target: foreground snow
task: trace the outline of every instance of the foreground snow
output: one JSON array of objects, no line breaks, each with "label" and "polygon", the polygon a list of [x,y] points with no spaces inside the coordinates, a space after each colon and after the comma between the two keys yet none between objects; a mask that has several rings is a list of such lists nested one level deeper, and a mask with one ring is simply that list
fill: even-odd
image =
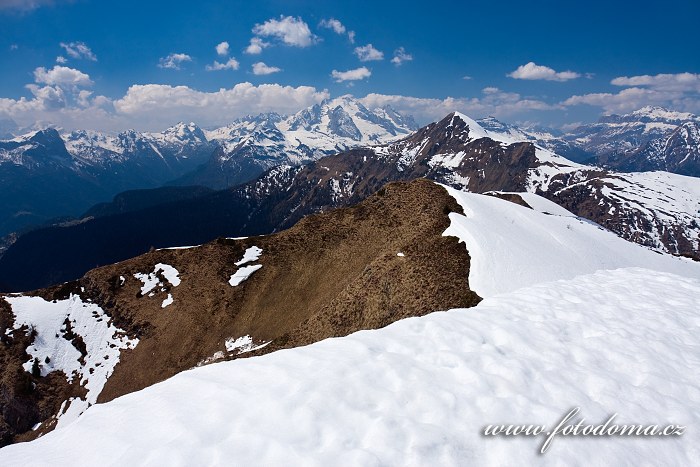
[{"label": "foreground snow", "polygon": [[[404,320],[377,331],[367,331],[257,358],[218,363],[182,373],[165,382],[92,408],[71,425],[30,443],[13,445],[0,450],[1,465],[511,465],[516,463],[558,465],[692,465],[700,456],[700,410],[698,331],[700,324],[700,281],[634,267],[581,276],[572,280],[547,283],[486,299],[477,307]],[[546,455],[538,454],[545,437],[483,437],[483,427],[495,423],[542,424],[552,427],[575,405],[588,423],[600,423],[616,412],[618,423],[680,424],[688,427],[684,435],[664,438],[622,437],[556,438]]]}]

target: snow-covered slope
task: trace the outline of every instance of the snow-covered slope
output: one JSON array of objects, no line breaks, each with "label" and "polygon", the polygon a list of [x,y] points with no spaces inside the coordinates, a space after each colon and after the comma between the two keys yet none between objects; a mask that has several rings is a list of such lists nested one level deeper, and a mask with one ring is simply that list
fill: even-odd
[{"label": "snow-covered slope", "polygon": [[600,270],[633,267],[642,267],[700,279],[700,263],[684,258],[661,255],[654,251],[624,240],[613,233],[585,219],[577,218],[557,205],[534,194],[524,193],[524,199],[534,210],[493,197],[463,192],[445,187],[463,208],[465,215],[450,213],[452,224],[445,234],[455,236],[464,242],[471,256],[470,287],[484,298],[544,282],[560,279],[569,279]]},{"label": "snow-covered slope", "polygon": [[[475,308],[404,320],[381,330],[363,332],[257,358],[215,364],[182,373],[165,382],[90,409],[78,421],[31,443],[13,445],[0,450],[0,460],[5,466],[34,465],[251,465],[448,465],[510,465],[519,463],[545,465],[692,465],[700,455],[697,432],[692,428],[699,424],[697,374],[700,369],[695,333],[700,317],[700,281],[643,269],[620,269],[539,285],[484,300]],[[583,426],[603,424],[615,412],[614,424],[677,425],[688,427],[682,436],[655,437],[604,436],[556,436],[546,454],[538,454],[547,436],[483,437],[484,427],[493,424],[536,424],[552,430],[574,406],[581,411],[568,425],[584,418]]]}]

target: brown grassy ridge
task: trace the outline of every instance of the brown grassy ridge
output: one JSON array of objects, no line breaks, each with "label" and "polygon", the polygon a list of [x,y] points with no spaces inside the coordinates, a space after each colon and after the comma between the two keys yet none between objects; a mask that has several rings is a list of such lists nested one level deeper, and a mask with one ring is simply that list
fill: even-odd
[{"label": "brown grassy ridge", "polygon": [[[344,336],[359,330],[380,328],[400,319],[452,308],[474,306],[481,300],[468,286],[470,258],[466,249],[456,238],[441,236],[449,224],[449,212],[462,212],[461,208],[442,186],[420,178],[410,182],[393,182],[357,205],[306,217],[291,228],[276,234],[239,240],[221,239],[190,249],[156,250],[126,261],[92,270],[78,281],[36,292],[47,299],[62,298],[74,292],[100,305],[118,327],[141,340],[134,349],[123,351],[120,362],[99,397],[101,403],[151,385],[192,367],[225,348],[225,339],[249,335],[257,342],[272,342],[264,348],[241,356],[251,356],[308,344],[332,337]],[[141,283],[133,274],[152,272],[156,263],[167,263],[180,271],[181,284],[174,288],[164,281],[166,290],[157,292],[153,297],[140,295]],[[248,280],[233,288],[228,282],[245,250],[253,245],[264,251],[256,264],[263,265]],[[174,298],[173,304],[165,308],[160,306],[169,292]]]}]

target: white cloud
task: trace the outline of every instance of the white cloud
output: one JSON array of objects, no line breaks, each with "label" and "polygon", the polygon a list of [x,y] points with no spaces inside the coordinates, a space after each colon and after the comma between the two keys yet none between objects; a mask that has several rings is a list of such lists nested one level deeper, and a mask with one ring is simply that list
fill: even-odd
[{"label": "white cloud", "polygon": [[218,55],[221,56],[225,56],[229,54],[229,43],[225,41],[222,42],[215,46],[215,48]]},{"label": "white cloud", "polygon": [[346,33],[346,28],[339,20],[332,18],[327,19],[323,19],[319,24],[320,27],[331,29],[338,35],[342,35]]},{"label": "white cloud", "polygon": [[215,125],[223,125],[245,115],[273,111],[284,113],[292,113],[319,102],[330,96],[327,91],[319,91],[312,87],[306,86],[293,87],[276,84],[264,84],[257,86],[247,82],[238,84],[230,89],[221,89],[215,92],[203,92],[184,86],[155,85],[134,85],[129,88],[125,96],[115,101],[114,106],[117,113],[137,122],[142,122],[162,128],[179,120],[194,121],[204,126]]},{"label": "white cloud", "polygon": [[59,64],[66,64],[68,60],[65,57],[61,56],[57,56],[56,58],[56,62]]},{"label": "white cloud", "polygon": [[644,106],[653,105],[668,107],[676,110],[696,113],[700,113],[700,74],[686,73],[672,74],[642,75],[629,77],[625,76],[613,79],[610,83],[616,86],[627,87],[616,93],[594,93],[572,96],[561,103],[565,106],[588,105],[599,107],[609,113],[624,113],[636,110]]},{"label": "white cloud", "polygon": [[249,54],[254,55],[260,54],[264,48],[268,47],[270,44],[257,37],[252,37],[250,43],[245,50],[245,53]]},{"label": "white cloud", "polygon": [[65,49],[67,55],[75,59],[84,59],[93,61],[97,61],[97,58],[90,48],[86,44],[82,42],[73,42],[67,43],[61,42],[59,46]]},{"label": "white cloud", "polygon": [[514,79],[533,80],[538,80],[557,81],[562,82],[581,77],[581,74],[571,71],[556,72],[555,70],[549,67],[538,65],[532,62],[520,66],[514,71],[506,75]]},{"label": "white cloud", "polygon": [[166,69],[170,69],[179,70],[182,63],[192,61],[192,57],[186,54],[182,53],[172,53],[165,57],[160,58],[159,62],[158,67]]},{"label": "white cloud", "polygon": [[384,56],[383,52],[380,51],[373,47],[374,46],[370,43],[366,45],[361,47],[357,47],[353,50],[361,62],[383,60]]},{"label": "white cloud", "polygon": [[43,127],[55,125],[68,129],[90,129],[108,131],[122,131],[127,128],[136,128],[143,131],[159,131],[178,121],[194,121],[203,126],[223,126],[244,115],[273,111],[289,114],[318,103],[329,97],[328,91],[306,86],[293,87],[274,84],[255,85],[245,82],[228,89],[223,89],[213,92],[203,92],[188,87],[151,84],[131,86],[123,97],[113,100],[81,91],[73,95],[57,86],[47,86],[27,85],[33,97],[16,99],[0,98],[0,115],[12,119],[21,127]]},{"label": "white cloud", "polygon": [[261,24],[256,24],[253,29],[253,33],[258,36],[265,37],[272,37],[278,39],[288,46],[303,47],[307,47],[313,44],[317,39],[311,32],[308,26],[300,17],[280,16],[280,19],[270,19]]},{"label": "white cloud", "polygon": [[218,71],[227,69],[234,70],[239,70],[239,62],[235,58],[231,57],[227,62],[223,63],[217,62],[219,61],[215,61],[210,65],[205,66],[206,71]]},{"label": "white cloud", "polygon": [[88,75],[76,69],[57,65],[49,70],[43,67],[39,67],[34,70],[34,74],[35,82],[41,84],[46,84],[50,86],[58,86],[64,88],[73,88],[81,86],[89,86],[93,84]]},{"label": "white cloud", "polygon": [[612,80],[611,84],[618,86],[626,86],[647,87],[661,91],[700,92],[700,74],[687,73],[671,74],[643,75],[628,77],[618,77]]},{"label": "white cloud", "polygon": [[355,31],[348,31],[348,38],[350,42],[350,43],[354,44],[355,42],[355,38],[356,34]]},{"label": "white cloud", "polygon": [[262,62],[258,62],[252,65],[252,70],[255,75],[267,75],[279,72],[281,71],[281,69],[273,66],[269,66]]},{"label": "white cloud", "polygon": [[404,62],[408,61],[412,61],[413,59],[412,55],[407,53],[403,47],[400,47],[394,51],[394,56],[391,61],[394,65],[399,66]]},{"label": "white cloud", "polygon": [[361,80],[367,78],[371,76],[371,71],[365,67],[354,69],[341,72],[336,70],[332,71],[331,75],[335,80],[337,82],[352,81]]},{"label": "white cloud", "polygon": [[506,117],[525,113],[535,110],[554,110],[562,108],[557,105],[553,105],[534,99],[524,98],[516,93],[506,92],[494,87],[483,88],[481,97],[448,97],[443,99],[414,97],[397,95],[369,94],[360,101],[369,108],[381,107],[385,105],[390,105],[400,112],[413,115],[420,122],[426,123],[440,119],[454,111],[459,111],[474,118],[478,118],[490,115],[498,117]]},{"label": "white cloud", "polygon": [[466,75],[461,78],[464,80],[471,80],[472,78],[471,76],[467,75]]}]

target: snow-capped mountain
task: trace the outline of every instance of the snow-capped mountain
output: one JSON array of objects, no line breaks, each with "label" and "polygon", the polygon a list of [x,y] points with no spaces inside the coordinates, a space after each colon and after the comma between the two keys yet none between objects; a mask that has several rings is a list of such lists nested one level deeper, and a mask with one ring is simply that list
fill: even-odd
[{"label": "snow-capped mountain", "polygon": [[[235,458],[247,464],[330,463],[342,457],[359,463],[414,464],[502,464],[505,458],[537,462],[544,437],[486,441],[480,434],[487,423],[510,422],[556,424],[571,408],[572,387],[583,416],[596,425],[617,411],[624,423],[645,422],[632,419],[643,406],[650,422],[692,426],[700,420],[692,405],[695,388],[694,330],[700,308],[700,263],[655,252],[625,240],[535,194],[493,193],[489,196],[458,191],[424,180],[389,184],[357,206],[310,217],[283,233],[244,239],[222,239],[196,247],[157,250],[125,262],[93,270],[78,281],[37,292],[0,298],[3,367],[4,403],[14,418],[1,411],[10,441],[40,438],[0,449],[0,463],[7,466],[28,464],[79,465],[144,462],[155,457],[185,464]],[[546,455],[557,464],[585,454],[588,461],[692,463],[695,448],[675,436],[650,446],[650,439],[560,439]],[[453,134],[468,139],[482,136],[477,127],[465,129],[452,117]],[[354,156],[365,157],[369,151],[353,151]],[[34,387],[29,397],[20,388]]]},{"label": "snow-capped mountain", "polygon": [[574,161],[589,163],[603,167],[626,172],[638,172],[660,170],[691,176],[700,176],[700,171],[695,162],[695,154],[700,153],[700,142],[697,138],[697,128],[700,123],[700,117],[690,113],[672,111],[658,107],[645,107],[636,111],[623,115],[610,115],[602,117],[595,123],[582,125],[567,133],[549,129],[527,128],[503,123],[491,117],[477,120],[481,126],[507,140],[531,142]]},{"label": "snow-capped mountain", "polygon": [[200,129],[193,124],[179,124],[161,133],[142,133],[132,130],[113,135],[90,131],[77,131],[61,134],[55,129],[50,128],[0,142],[0,178],[5,184],[0,200],[0,235],[59,216],[77,216],[96,203],[107,200],[122,191],[138,188],[149,188],[159,186],[194,169],[208,159],[214,148]]},{"label": "snow-capped mountain", "polygon": [[206,133],[208,140],[219,143],[220,147],[206,165],[179,180],[177,184],[202,185],[215,188],[223,188],[248,181],[270,168],[282,164],[297,165],[316,160],[324,156],[356,147],[389,142],[413,132],[417,126],[411,117],[402,116],[388,106],[370,110],[351,96],[344,96],[334,99],[330,99],[287,117],[274,113],[242,118],[232,124]]},{"label": "snow-capped mountain", "polygon": [[[624,115],[611,115],[602,117],[597,123],[580,126],[564,137],[591,154],[593,163],[612,168],[618,168],[618,164],[624,166],[624,161],[628,156],[637,152],[647,144],[654,140],[668,137],[681,125],[691,122],[700,123],[700,117],[690,113],[672,111],[659,107],[646,107]],[[654,161],[638,165],[634,170],[653,170]],[[686,174],[698,176],[700,173]]]},{"label": "snow-capped mountain", "polygon": [[696,177],[700,176],[700,120],[683,123],[670,132],[660,137],[651,140],[638,149],[629,153],[604,159],[605,165],[620,171],[644,171],[661,170]]}]

